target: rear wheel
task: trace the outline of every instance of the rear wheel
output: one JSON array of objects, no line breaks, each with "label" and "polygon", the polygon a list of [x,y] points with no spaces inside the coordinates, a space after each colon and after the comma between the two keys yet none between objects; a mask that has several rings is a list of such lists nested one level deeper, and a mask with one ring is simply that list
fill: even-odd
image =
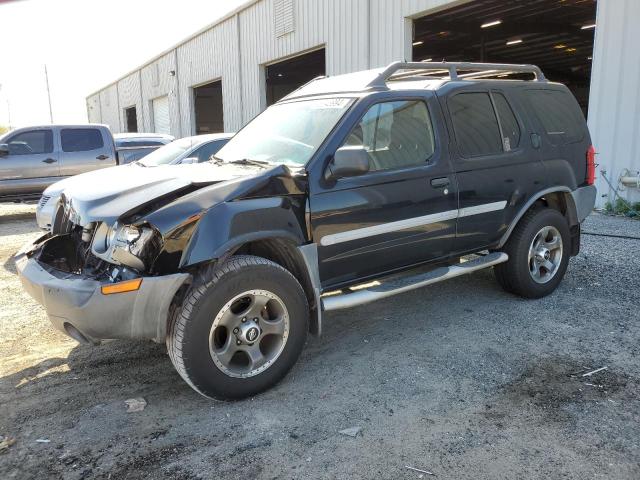
[{"label": "rear wheel", "polygon": [[504,289],[512,293],[528,298],[540,298],[553,292],[561,281],[567,269],[570,251],[570,232],[565,217],[558,211],[547,208],[528,211],[517,225],[503,250],[509,257],[508,262],[496,266],[494,270],[498,281]]},{"label": "rear wheel", "polygon": [[189,291],[181,309],[169,326],[167,344],[171,359],[177,371],[187,383],[204,396],[220,399],[236,399],[256,394],[276,384],[295,363],[304,345],[308,328],[308,305],[303,289],[292,274],[275,263],[260,257],[239,256],[233,257],[222,265],[205,269]]}]

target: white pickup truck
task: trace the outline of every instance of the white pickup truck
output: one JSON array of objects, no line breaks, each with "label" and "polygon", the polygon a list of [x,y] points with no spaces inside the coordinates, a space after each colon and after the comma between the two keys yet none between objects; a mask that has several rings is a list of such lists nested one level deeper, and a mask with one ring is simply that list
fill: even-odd
[{"label": "white pickup truck", "polygon": [[[96,124],[82,125],[52,125],[22,128],[14,130],[0,137],[0,201],[20,201],[37,200],[48,186],[64,178],[90,171],[120,164],[117,145],[108,126]],[[157,146],[170,142],[174,138],[166,135],[157,135],[158,141]]]}]

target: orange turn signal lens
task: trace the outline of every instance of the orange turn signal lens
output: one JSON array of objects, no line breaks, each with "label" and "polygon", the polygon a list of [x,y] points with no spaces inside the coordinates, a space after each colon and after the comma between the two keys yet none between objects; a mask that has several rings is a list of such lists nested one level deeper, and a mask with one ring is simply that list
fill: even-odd
[{"label": "orange turn signal lens", "polygon": [[107,295],[126,292],[135,291],[139,289],[142,282],[142,278],[139,278],[108,285],[104,285],[100,288],[103,295]]}]

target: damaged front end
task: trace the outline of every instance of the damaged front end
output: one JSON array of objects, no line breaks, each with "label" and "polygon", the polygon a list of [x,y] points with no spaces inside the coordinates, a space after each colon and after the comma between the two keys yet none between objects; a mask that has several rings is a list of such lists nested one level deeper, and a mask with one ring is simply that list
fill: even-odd
[{"label": "damaged front end", "polygon": [[126,338],[151,339],[162,342],[166,335],[166,322],[175,293],[190,277],[189,273],[180,272],[167,275],[151,275],[147,267],[152,265],[161,247],[160,233],[148,225],[116,224],[109,226],[102,222],[92,222],[83,226],[78,224],[69,203],[64,201],[56,214],[51,232],[26,247],[16,255],[16,266],[21,280],[28,293],[44,306],[52,323],[56,328],[81,342],[94,344],[103,339]]}]

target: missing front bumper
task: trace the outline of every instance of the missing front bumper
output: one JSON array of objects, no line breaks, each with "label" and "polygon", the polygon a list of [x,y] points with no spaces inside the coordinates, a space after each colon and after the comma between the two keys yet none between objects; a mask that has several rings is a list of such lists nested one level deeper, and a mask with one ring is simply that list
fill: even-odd
[{"label": "missing front bumper", "polygon": [[76,331],[92,343],[102,339],[136,338],[163,341],[166,336],[167,316],[175,294],[190,276],[187,272],[155,277],[143,277],[139,290],[105,296],[101,291],[102,282],[82,275],[60,272],[40,263],[37,258],[38,246],[36,241],[32,248],[26,248],[16,255],[16,267],[21,281],[26,291],[37,301],[43,305],[53,325],[59,330],[77,339]]}]

